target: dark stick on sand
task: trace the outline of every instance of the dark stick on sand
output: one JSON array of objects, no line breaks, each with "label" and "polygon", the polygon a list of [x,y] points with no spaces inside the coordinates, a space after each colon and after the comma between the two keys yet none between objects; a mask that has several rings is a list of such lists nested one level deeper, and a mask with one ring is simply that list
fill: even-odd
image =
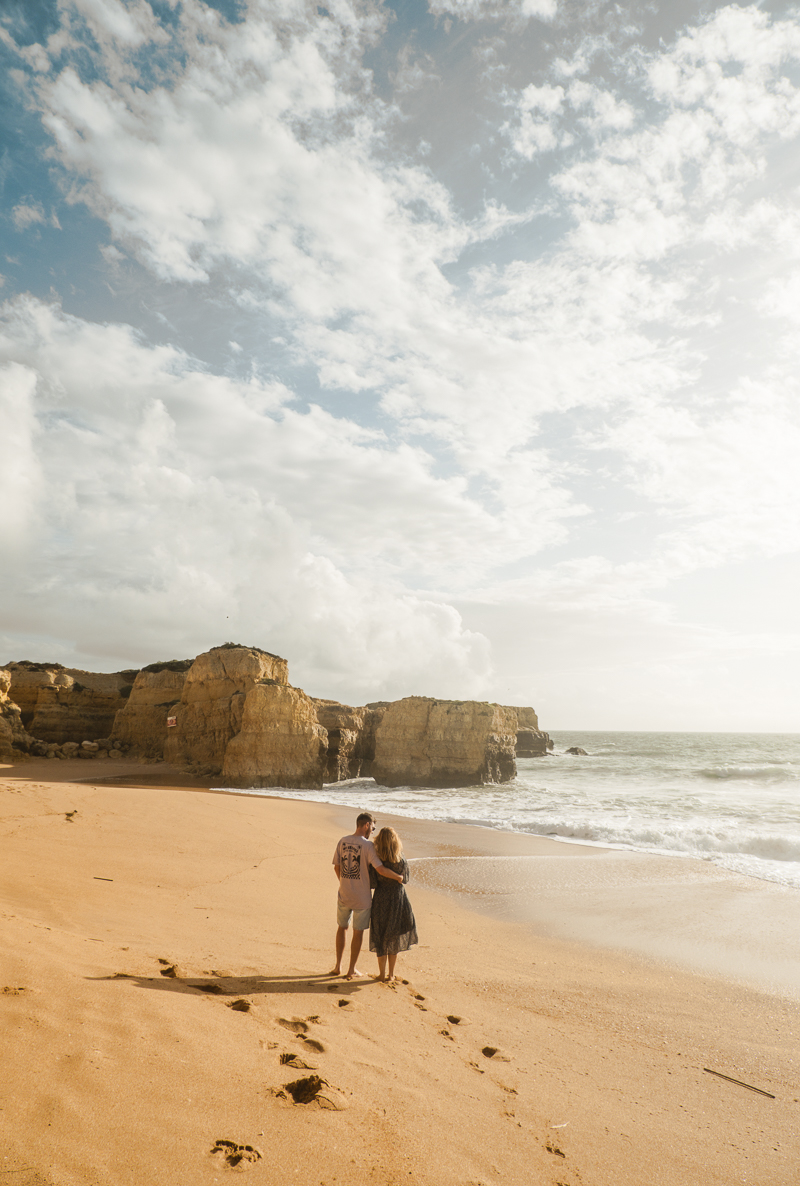
[{"label": "dark stick on sand", "polygon": [[744,1087],[750,1090],[772,1099],[776,1098],[773,1094],[739,1080],[731,1077],[709,1068],[702,1068],[705,1072],[713,1074],[718,1077],[730,1082]]}]

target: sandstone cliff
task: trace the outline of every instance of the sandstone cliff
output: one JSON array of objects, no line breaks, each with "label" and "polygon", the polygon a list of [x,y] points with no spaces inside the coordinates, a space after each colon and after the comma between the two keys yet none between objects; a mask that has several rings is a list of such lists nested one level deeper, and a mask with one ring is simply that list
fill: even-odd
[{"label": "sandstone cliff", "polygon": [[188,765],[217,774],[221,772],[228,743],[241,729],[245,696],[260,681],[271,681],[279,685],[288,684],[288,664],[285,660],[260,649],[225,643],[197,657],[187,673],[179,704],[174,709],[178,724],[169,730],[164,746],[164,760],[179,766]]},{"label": "sandstone cliff", "polygon": [[162,758],[166,739],[169,731],[167,721],[173,714],[181,697],[192,660],[172,660],[167,662],[151,664],[141,670],[135,678],[129,698],[115,716],[111,739],[130,748],[131,752],[142,757]]},{"label": "sandstone cliff", "polygon": [[244,787],[267,787],[272,786],[321,788],[325,777],[327,754],[327,731],[318,723],[316,704],[299,689],[275,683],[257,683],[246,693],[240,728],[227,744],[222,771],[224,785]]},{"label": "sandstone cliff", "polygon": [[444,701],[423,697],[409,697],[388,706],[377,729],[375,757],[371,772],[377,782],[390,786],[460,786],[509,781],[516,774],[515,747],[517,724],[516,711],[496,704],[470,701]]},{"label": "sandstone cliff", "polygon": [[28,751],[33,740],[23,727],[20,707],[8,696],[11,683],[11,672],[6,669],[0,669],[0,762],[10,762],[15,758],[14,750]]},{"label": "sandstone cliff", "polygon": [[7,664],[11,675],[11,697],[20,707],[23,723],[32,735],[41,740],[61,744],[68,741],[81,741],[109,737],[116,714],[129,694],[137,671],[128,670],[112,673],[96,673],[67,668],[59,664],[40,664],[25,661]]},{"label": "sandstone cliff", "polygon": [[326,731],[327,739],[324,782],[342,781],[359,775],[361,762],[352,758],[360,734],[363,729],[366,710],[362,708],[354,708],[335,701],[320,699],[313,699],[319,724]]},{"label": "sandstone cliff", "polygon": [[505,706],[511,707],[511,711],[515,712],[517,716],[517,727],[519,730],[528,729],[539,732],[538,716],[532,707],[518,707]]},{"label": "sandstone cliff", "polygon": [[532,729],[524,728],[518,730],[516,734],[516,757],[525,758],[545,755],[554,746],[547,733]]}]

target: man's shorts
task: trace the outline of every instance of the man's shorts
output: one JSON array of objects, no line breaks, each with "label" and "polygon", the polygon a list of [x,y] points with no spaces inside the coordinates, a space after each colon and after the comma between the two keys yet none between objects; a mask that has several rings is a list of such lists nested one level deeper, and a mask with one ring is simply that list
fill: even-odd
[{"label": "man's shorts", "polygon": [[353,917],[353,928],[357,931],[365,931],[369,928],[370,922],[371,906],[361,910],[354,910],[343,905],[339,901],[337,904],[337,925],[343,929],[347,929],[349,925],[351,913]]}]

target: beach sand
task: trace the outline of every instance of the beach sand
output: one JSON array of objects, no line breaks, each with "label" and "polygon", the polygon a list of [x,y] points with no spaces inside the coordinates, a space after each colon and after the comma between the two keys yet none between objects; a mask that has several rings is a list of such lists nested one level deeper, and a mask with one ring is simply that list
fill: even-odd
[{"label": "beach sand", "polygon": [[[800,1026],[793,949],[784,926],[796,897],[745,898],[745,889],[713,870],[680,873],[658,861],[459,826],[397,820],[412,866],[411,894],[421,943],[397,961],[402,983],[331,980],[336,888],[331,859],[337,839],[354,826],[351,810],[256,796],[214,794],[165,766],[35,760],[0,769],[2,971],[0,975],[0,1181],[24,1186],[204,1186],[244,1172],[254,1183],[375,1184],[598,1186],[793,1185],[800,1179],[800,1084],[795,1047]],[[736,916],[778,903],[763,927],[773,938],[749,948]],[[287,1085],[309,1078],[310,1102],[295,1102]],[[376,958],[364,950],[359,967],[374,974]],[[641,939],[650,928],[666,940]]]}]

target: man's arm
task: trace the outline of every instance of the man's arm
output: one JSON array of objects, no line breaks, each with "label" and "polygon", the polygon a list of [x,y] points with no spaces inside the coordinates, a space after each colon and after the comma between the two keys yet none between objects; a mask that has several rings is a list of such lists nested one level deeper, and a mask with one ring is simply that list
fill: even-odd
[{"label": "man's arm", "polygon": [[333,868],[338,880],[341,880],[341,865],[334,863]]},{"label": "man's arm", "polygon": [[403,879],[402,875],[396,873],[382,865],[375,865],[376,872],[382,876],[396,881],[402,883]]}]

